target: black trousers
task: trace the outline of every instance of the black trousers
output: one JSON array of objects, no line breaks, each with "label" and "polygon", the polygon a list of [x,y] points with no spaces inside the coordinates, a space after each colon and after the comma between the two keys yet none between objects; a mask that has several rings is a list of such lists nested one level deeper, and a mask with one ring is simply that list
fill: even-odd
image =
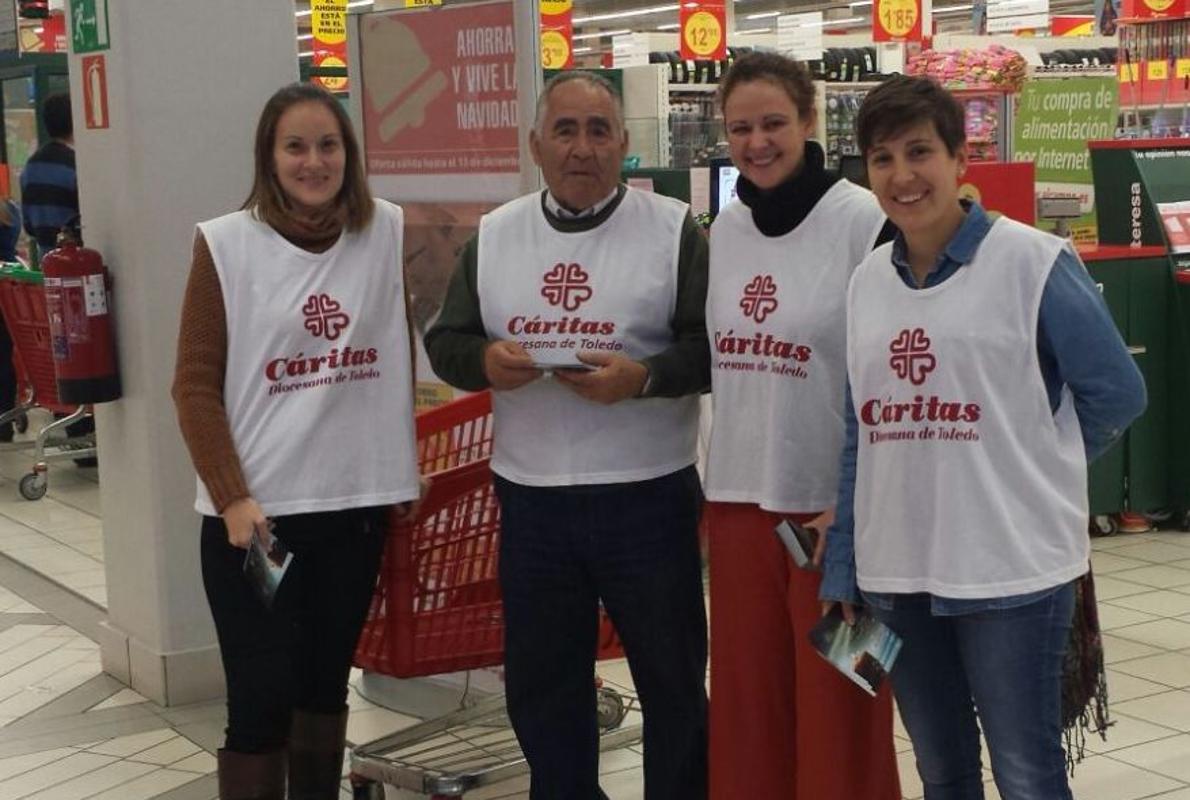
[{"label": "black trousers", "polygon": [[319,713],[339,713],[345,706],[352,657],[373,593],[384,544],[383,508],[368,508],[276,517],[274,532],[295,556],[270,609],[265,608],[242,572],[245,550],[229,545],[224,522],[218,517],[203,517],[201,555],[204,586],[215,623],[227,685],[228,720],[225,749],[243,753],[265,753],[285,747],[288,737],[292,710],[297,709]]},{"label": "black trousers", "polygon": [[697,534],[702,495],[696,470],[692,467],[659,478],[633,483],[569,487],[525,487],[497,477],[495,484],[503,513],[499,569],[505,616],[505,687],[509,716],[531,769],[530,800],[595,800],[604,796],[599,787],[594,667],[598,630],[598,609],[601,601],[620,635],[643,711],[645,800],[703,800],[706,796],[706,694],[707,630]]}]

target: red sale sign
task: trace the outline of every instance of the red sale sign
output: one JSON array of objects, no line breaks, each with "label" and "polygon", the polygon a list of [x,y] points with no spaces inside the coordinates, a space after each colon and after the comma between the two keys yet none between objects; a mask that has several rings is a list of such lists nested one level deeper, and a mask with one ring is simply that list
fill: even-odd
[{"label": "red sale sign", "polygon": [[726,10],[724,2],[707,2],[685,2],[681,4],[680,15],[680,54],[682,59],[697,59],[720,60],[726,58],[727,53],[726,28]]}]

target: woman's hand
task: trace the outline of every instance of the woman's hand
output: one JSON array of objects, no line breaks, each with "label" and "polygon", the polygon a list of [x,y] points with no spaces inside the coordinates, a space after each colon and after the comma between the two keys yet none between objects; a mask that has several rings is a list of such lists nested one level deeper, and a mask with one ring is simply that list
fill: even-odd
[{"label": "woman's hand", "polygon": [[269,529],[270,522],[254,499],[246,497],[234,501],[224,508],[221,514],[228,532],[228,542],[238,548],[245,549],[249,546],[253,531],[257,533],[263,545],[267,547],[272,538]]},{"label": "woman's hand", "polygon": [[424,476],[419,476],[419,496],[417,499],[397,504],[395,508],[395,513],[396,519],[402,522],[411,522],[415,520],[420,507],[428,492],[431,485],[430,479]]},{"label": "woman's hand", "polygon": [[815,548],[812,558],[812,563],[815,568],[821,569],[826,549],[827,531],[834,522],[835,518],[834,508],[830,508],[805,524],[806,528],[815,530],[817,534]]}]

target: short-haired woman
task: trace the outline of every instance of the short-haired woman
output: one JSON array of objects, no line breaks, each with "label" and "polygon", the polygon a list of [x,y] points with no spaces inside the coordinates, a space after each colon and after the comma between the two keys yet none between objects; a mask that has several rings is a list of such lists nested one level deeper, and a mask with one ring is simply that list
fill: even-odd
[{"label": "short-haired woman", "polygon": [[1061,672],[1074,606],[1074,581],[1088,570],[1086,464],[1118,437],[1145,406],[1144,384],[1094,284],[1066,241],[1003,217],[992,219],[977,203],[959,200],[958,185],[967,163],[963,110],[947,91],[926,78],[896,77],[870,92],[861,108],[856,131],[873,192],[900,233],[858,266],[849,289],[847,430],[836,522],[828,537],[822,600],[843,602],[846,616],[861,602],[904,640],[890,677],[928,800],[970,800],[984,797],[979,734],[986,735],[995,782],[1003,800],[1071,800],[1061,739]]},{"label": "short-haired woman", "polygon": [[[347,718],[346,693],[352,654],[366,615],[383,548],[385,508],[414,501],[420,494],[414,446],[412,367],[401,259],[403,220],[400,208],[370,196],[351,124],[335,97],[311,85],[295,84],[279,90],[266,104],[256,129],[254,186],[242,210],[199,224],[183,309],[173,392],[181,428],[199,478],[196,508],[202,515],[201,567],[227,677],[228,717],[225,746],[217,754],[221,798],[283,798],[288,776],[290,798],[337,798]],[[270,610],[256,594],[241,567],[254,536],[266,544],[275,535],[294,556]]]},{"label": "short-haired woman", "polygon": [[711,228],[707,326],[712,352],[713,419],[705,485],[710,552],[711,606],[710,796],[716,800],[763,798],[791,800],[900,800],[893,739],[891,699],[887,688],[873,701],[834,670],[813,650],[807,635],[818,619],[818,573],[798,569],[773,530],[783,516],[824,529],[836,496],[845,372],[844,296],[853,268],[872,250],[886,221],[871,193],[826,171],[821,146],[810,140],[815,126],[814,85],[805,66],[781,55],[757,53],[738,60],[720,83],[720,99],[732,160],[739,169],[738,201],[726,205]]}]

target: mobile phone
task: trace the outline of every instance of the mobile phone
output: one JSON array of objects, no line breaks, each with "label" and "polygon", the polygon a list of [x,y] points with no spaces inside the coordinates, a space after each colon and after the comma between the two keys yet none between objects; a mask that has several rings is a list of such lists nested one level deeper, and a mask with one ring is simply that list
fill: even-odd
[{"label": "mobile phone", "polygon": [[816,570],[813,560],[819,534],[817,530],[784,519],[775,527],[774,532],[782,542],[799,568],[809,570]]}]

